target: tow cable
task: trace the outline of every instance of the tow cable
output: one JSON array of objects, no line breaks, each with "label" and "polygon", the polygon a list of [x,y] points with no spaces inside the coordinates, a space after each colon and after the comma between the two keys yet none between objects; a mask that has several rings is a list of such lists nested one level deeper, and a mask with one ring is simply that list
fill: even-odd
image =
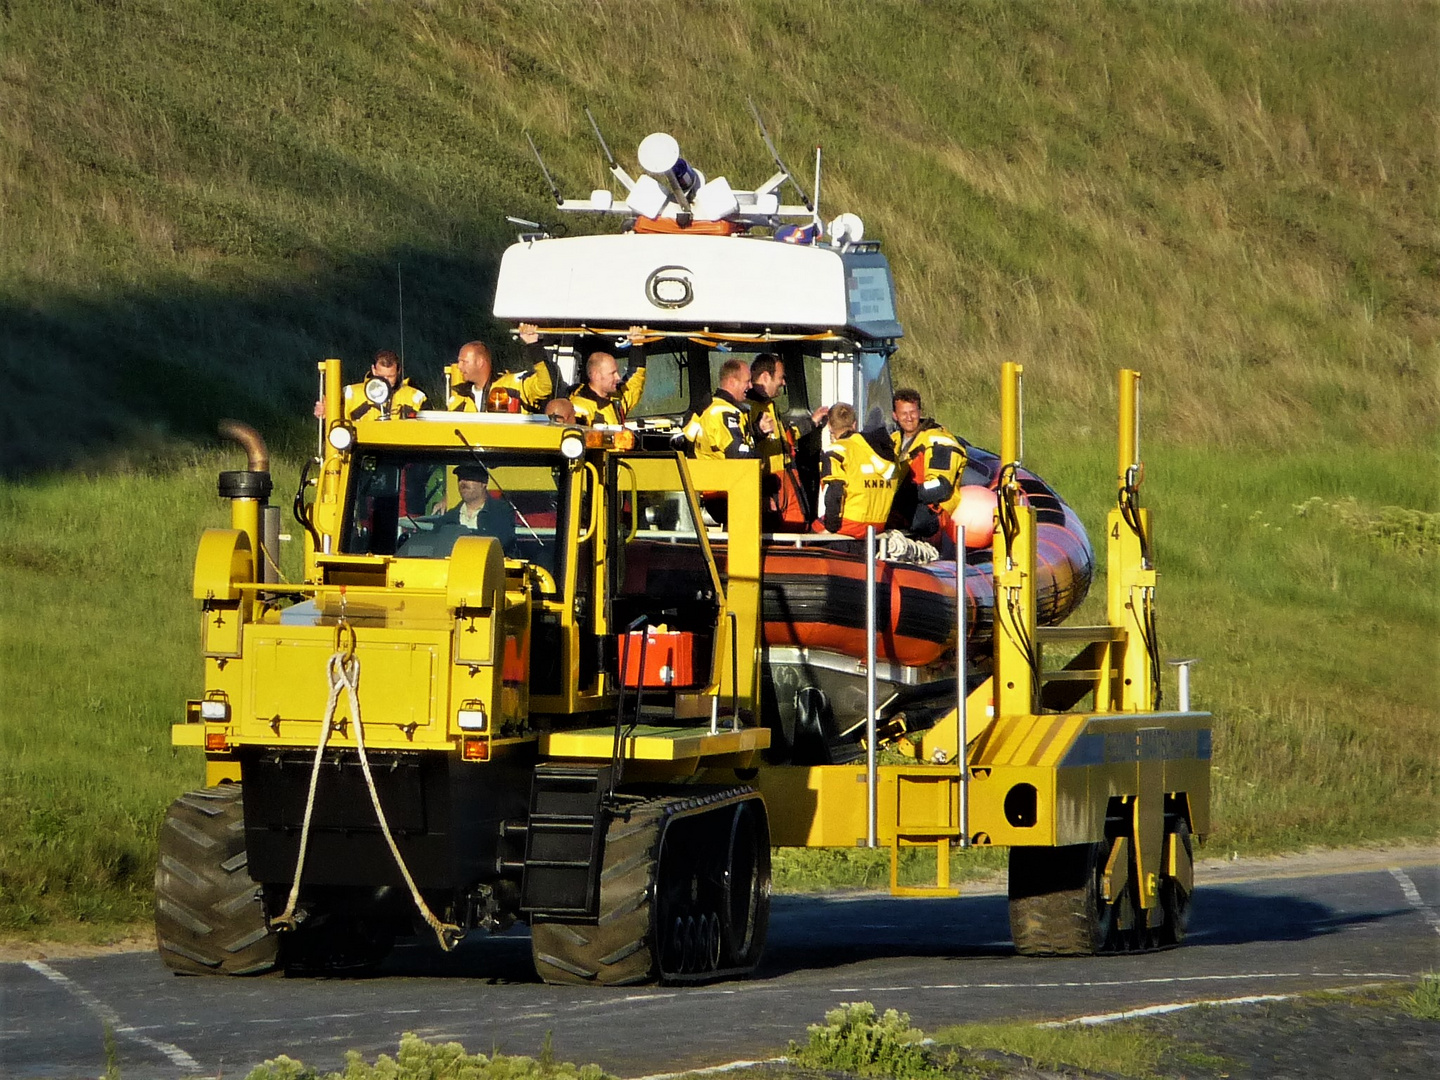
[{"label": "tow cable", "polygon": [[341,691],[345,691],[354,728],[358,756],[379,826],[420,915],[434,933],[442,950],[451,951],[464,936],[463,928],[439,919],[424,900],[393,837],[374,782],[364,742],[363,725],[358,694],[360,662],[355,654],[355,630],[342,618],[336,632],[349,632],[346,646],[331,655],[327,664],[329,691],[325,713],[314,759],[302,825],[294,877],[284,911],[271,921],[272,928],[293,930],[299,925],[295,914],[307,852],[318,780],[328,739],[335,726],[335,717]]}]

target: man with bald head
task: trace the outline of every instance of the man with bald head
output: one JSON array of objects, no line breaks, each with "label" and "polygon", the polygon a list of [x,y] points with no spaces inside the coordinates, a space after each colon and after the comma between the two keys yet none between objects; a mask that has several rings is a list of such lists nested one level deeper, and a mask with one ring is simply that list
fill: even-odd
[{"label": "man with bald head", "polygon": [[495,377],[492,356],[489,347],[479,340],[467,342],[459,351],[456,362],[449,370],[447,407],[450,411],[485,412],[539,413],[552,394],[555,384],[548,355],[539,343],[538,327],[523,322],[518,328],[519,337],[525,348],[524,359],[532,364],[529,369],[516,372],[506,372]]},{"label": "man with bald head", "polygon": [[573,404],[568,398],[557,397],[546,403],[544,410],[546,416],[554,423],[565,425],[572,425],[576,423],[576,412]]},{"label": "man with bald head", "polygon": [[622,378],[614,354],[601,350],[593,351],[587,359],[585,369],[586,383],[570,395],[578,424],[622,426],[628,413],[638,405],[645,385],[647,353],[644,341],[644,328],[634,324],[629,330],[629,359],[626,376]]}]

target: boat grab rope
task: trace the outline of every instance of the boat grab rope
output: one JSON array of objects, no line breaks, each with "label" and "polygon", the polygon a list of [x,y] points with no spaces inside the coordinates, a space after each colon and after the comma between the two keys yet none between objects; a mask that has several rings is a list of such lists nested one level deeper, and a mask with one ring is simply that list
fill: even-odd
[{"label": "boat grab rope", "polygon": [[[665,331],[647,328],[640,336],[641,343],[646,344],[666,338],[689,340],[699,344],[711,345],[722,342],[729,344],[840,340],[840,335],[829,331],[809,334],[764,332],[756,333],[713,332],[706,330],[687,330]],[[629,336],[629,328],[605,328],[583,325],[571,327],[537,327],[534,332],[541,335],[559,336],[582,335],[624,338]]]},{"label": "boat grab rope", "polygon": [[375,785],[364,743],[363,724],[358,694],[360,664],[355,652],[354,632],[351,628],[348,645],[330,656],[327,666],[329,690],[325,714],[313,764],[302,825],[294,878],[284,911],[271,922],[272,927],[294,929],[297,924],[295,913],[307,851],[317,785],[326,744],[335,724],[335,717],[341,691],[346,693],[351,717],[354,723],[357,753],[380,829],[421,917],[435,934],[443,951],[450,951],[464,935],[463,929],[439,919],[424,900],[393,837]]}]

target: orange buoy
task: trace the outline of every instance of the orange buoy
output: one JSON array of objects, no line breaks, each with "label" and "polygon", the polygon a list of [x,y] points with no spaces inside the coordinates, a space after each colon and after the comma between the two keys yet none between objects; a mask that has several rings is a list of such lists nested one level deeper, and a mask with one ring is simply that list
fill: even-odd
[{"label": "orange buoy", "polygon": [[966,548],[973,549],[986,547],[991,544],[995,527],[995,513],[998,501],[996,493],[988,487],[977,485],[966,485],[960,489],[960,501],[951,515],[957,526],[963,525],[965,529]]}]

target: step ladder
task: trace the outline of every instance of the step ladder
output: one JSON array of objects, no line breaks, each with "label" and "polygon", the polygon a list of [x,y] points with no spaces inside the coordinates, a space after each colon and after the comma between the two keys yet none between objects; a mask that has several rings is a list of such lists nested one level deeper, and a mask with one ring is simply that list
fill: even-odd
[{"label": "step ladder", "polygon": [[576,920],[598,919],[599,891],[604,839],[609,818],[603,801],[609,785],[611,767],[549,764],[535,768],[525,837],[520,909],[531,917]]}]

